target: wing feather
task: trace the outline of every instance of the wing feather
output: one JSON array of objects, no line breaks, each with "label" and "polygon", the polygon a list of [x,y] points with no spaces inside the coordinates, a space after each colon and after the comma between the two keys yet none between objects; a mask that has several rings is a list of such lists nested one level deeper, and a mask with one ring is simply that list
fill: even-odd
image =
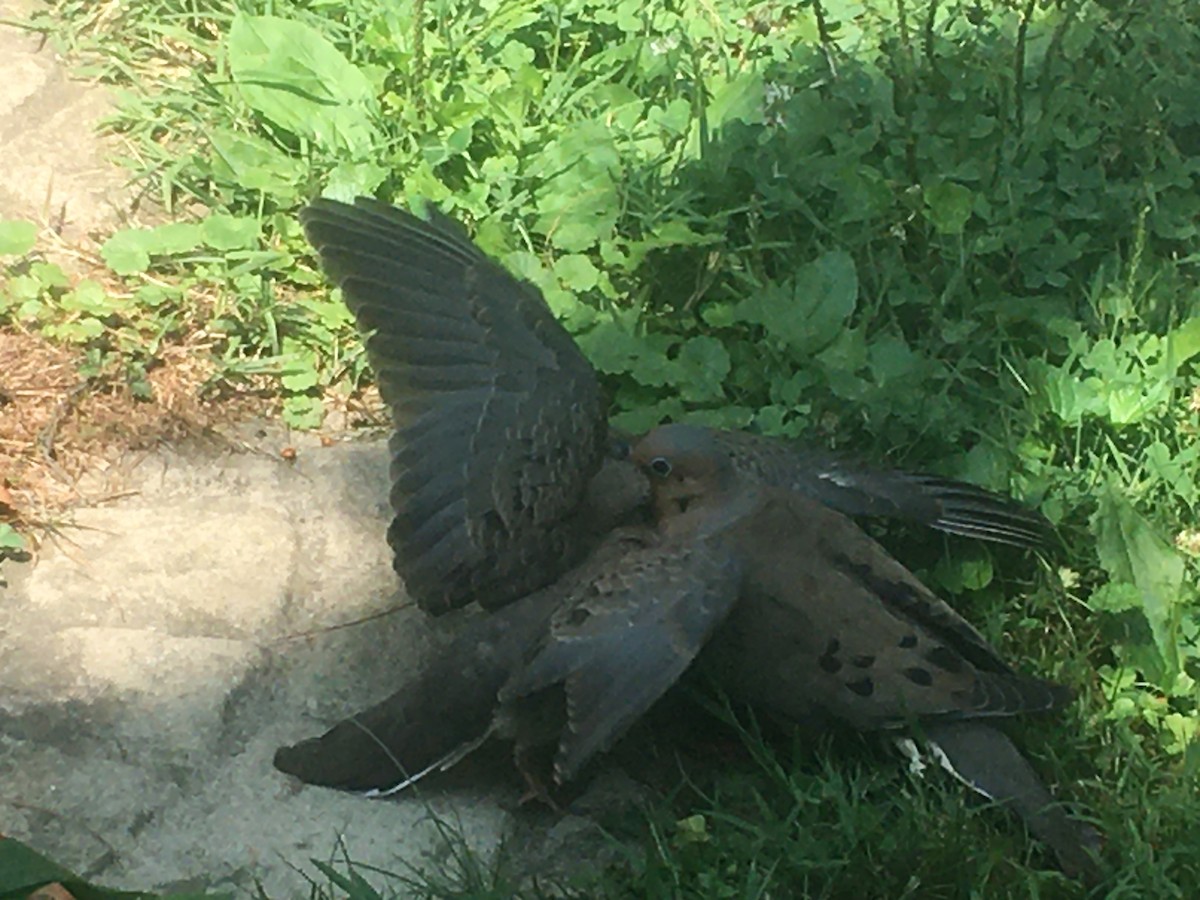
[{"label": "wing feather", "polygon": [[436,613],[476,600],[495,607],[547,584],[580,558],[587,545],[571,521],[608,447],[602,397],[593,371],[533,285],[517,280],[473,245],[454,221],[435,213],[427,220],[379,202],[361,198],[352,205],[319,198],[300,217],[327,275],[338,285],[366,338],[366,352],[394,421],[391,503],[397,515],[388,532],[396,569],[421,607]]}]

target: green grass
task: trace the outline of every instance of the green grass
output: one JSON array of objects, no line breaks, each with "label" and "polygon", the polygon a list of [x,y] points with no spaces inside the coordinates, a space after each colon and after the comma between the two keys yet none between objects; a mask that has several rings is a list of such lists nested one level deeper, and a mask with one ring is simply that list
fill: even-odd
[{"label": "green grass", "polygon": [[[294,220],[299,204],[319,191],[433,201],[469,224],[483,247],[539,286],[603,375],[623,427],[681,418],[796,435],[868,458],[965,477],[1027,498],[1057,524],[1062,544],[1044,558],[896,537],[900,557],[953,599],[1013,660],[1080,688],[1081,700],[1064,720],[1026,724],[1023,746],[1108,833],[1112,896],[1188,896],[1200,882],[1197,784],[1200,448],[1200,237],[1200,10],[1191,0],[1018,2],[593,2],[279,2],[238,5],[216,0],[161,0],[120,6],[63,0],[41,21],[85,71],[119,85],[124,102],[109,126],[125,138],[130,172],[181,224],[114,235],[103,255],[121,289],[69,282],[28,246],[28,229],[0,227],[0,248],[16,267],[0,295],[0,319],[82,347],[93,369],[143,392],[158,343],[203,327],[213,337],[214,387],[272,374],[290,423],[318,425],[327,393],[354,390],[368,376],[351,320],[323,283]],[[1010,821],[966,804],[955,786],[917,784],[851,739],[816,748],[754,743],[748,761],[720,778],[685,785],[640,825],[644,843],[589,896],[850,896],[1069,895]]]}]

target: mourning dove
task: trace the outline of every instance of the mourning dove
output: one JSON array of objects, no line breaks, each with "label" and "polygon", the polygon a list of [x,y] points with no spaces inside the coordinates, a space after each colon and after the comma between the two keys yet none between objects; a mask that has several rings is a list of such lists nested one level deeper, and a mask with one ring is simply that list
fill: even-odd
[{"label": "mourning dove", "polygon": [[1015,673],[975,629],[845,516],[799,493],[747,484],[709,433],[687,426],[665,426],[646,436],[633,453],[635,461],[653,460],[649,470],[663,473],[653,489],[659,517],[705,509],[718,520],[731,508],[745,509],[747,493],[758,499],[728,532],[741,574],[738,602],[701,655],[700,667],[733,697],[787,719],[807,721],[815,712],[864,731],[917,726],[932,742],[944,763],[973,788],[1019,812],[1033,833],[1051,847],[1066,873],[1095,882],[1098,835],[1063,812],[1010,740],[987,720],[1061,708],[1073,697],[1067,688]]},{"label": "mourning dove", "polygon": [[[555,782],[566,783],[594,756],[610,747],[699,657],[699,668],[732,696],[784,718],[806,721],[818,713],[863,731],[918,727],[934,742],[948,766],[973,787],[1016,810],[1072,874],[1095,878],[1094,834],[1063,813],[1011,742],[985,720],[1059,708],[1070,700],[1070,690],[1014,672],[974,628],[843,515],[793,490],[767,486],[740,472],[713,431],[678,425],[658,428],[635,444],[630,461],[651,478],[655,527],[616,532],[602,550],[549,590],[492,615],[513,628],[500,664],[490,655],[485,679],[469,672],[473,684],[457,688],[470,694],[471,730],[448,735],[440,723],[437,748],[409,754],[413,768],[451,762],[487,732],[510,738],[517,744],[518,761],[547,744]],[[362,718],[376,723],[376,737],[400,750],[423,740],[403,733],[424,726],[408,713],[421,705],[403,690]],[[344,723],[306,747],[309,771],[338,771],[338,733],[362,745],[366,741]],[[433,671],[453,674],[455,664],[444,660]]]},{"label": "mourning dove", "polygon": [[[587,761],[613,744],[683,673],[737,599],[740,572],[726,540],[726,528],[737,521],[733,514],[718,522],[701,511],[666,519],[657,526],[615,529],[586,559],[551,586],[475,620],[411,684],[378,705],[335,726],[323,736],[277,751],[274,766],[313,784],[380,794],[402,789],[434,769],[448,767],[491,735],[512,741],[518,766],[533,784],[570,782]],[[545,772],[539,757],[547,749]]]},{"label": "mourning dove", "polygon": [[[411,597],[435,614],[474,601],[493,609],[550,583],[582,559],[611,528],[635,514],[648,489],[642,474],[612,451],[621,443],[608,429],[597,376],[535,287],[512,276],[473,245],[456,223],[435,212],[428,220],[362,197],[352,205],[319,198],[303,211],[300,218],[327,274],[338,285],[366,338],[367,354],[396,427],[391,440],[391,502],[396,514],[388,534],[397,569]],[[865,471],[783,441],[733,432],[714,432],[739,471],[764,482],[790,488],[851,515],[887,515],[950,532],[1021,545],[1035,544],[1044,531],[1041,517],[997,495],[961,482],[900,472]]]}]

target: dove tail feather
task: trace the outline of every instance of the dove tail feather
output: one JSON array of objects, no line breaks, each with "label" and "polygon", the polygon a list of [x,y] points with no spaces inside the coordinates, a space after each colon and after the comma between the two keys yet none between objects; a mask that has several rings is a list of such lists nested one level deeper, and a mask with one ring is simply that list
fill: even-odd
[{"label": "dove tail feather", "polygon": [[544,628],[558,596],[545,590],[468,624],[456,639],[441,651],[416,679],[380,703],[338,723],[322,735],[276,751],[274,767],[311,784],[351,791],[366,791],[381,795],[401,790],[429,774],[453,765],[485,741],[492,731],[497,691],[524,659]]},{"label": "dove tail feather", "polygon": [[1053,797],[1025,758],[1002,731],[981,722],[928,723],[923,729],[939,762],[957,778],[986,797],[1011,808],[1023,819],[1030,831],[1053,851],[1065,874],[1094,885],[1101,878],[1097,857],[1102,841],[1100,834],[1091,826],[1071,817]]}]

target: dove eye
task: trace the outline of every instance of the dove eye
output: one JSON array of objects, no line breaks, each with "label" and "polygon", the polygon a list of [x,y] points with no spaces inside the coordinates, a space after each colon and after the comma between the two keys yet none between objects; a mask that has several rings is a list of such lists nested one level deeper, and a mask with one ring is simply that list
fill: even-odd
[{"label": "dove eye", "polygon": [[672,467],[669,461],[663,457],[657,457],[650,461],[649,467],[653,473],[661,477],[666,477],[671,473]]}]

